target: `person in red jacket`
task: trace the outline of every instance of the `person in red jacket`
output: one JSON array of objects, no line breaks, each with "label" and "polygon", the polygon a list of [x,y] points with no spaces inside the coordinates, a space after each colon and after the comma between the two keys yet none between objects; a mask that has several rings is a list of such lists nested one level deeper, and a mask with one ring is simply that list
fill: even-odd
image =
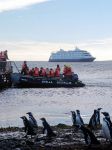
[{"label": "person in red jacket", "polygon": [[70,66],[67,67],[66,75],[71,76],[72,74],[72,70]]},{"label": "person in red jacket", "polygon": [[7,50],[3,51],[1,51],[0,54],[0,61],[2,61],[1,64],[1,69],[4,73],[6,70],[7,65],[7,61],[9,58],[8,57]]},{"label": "person in red jacket", "polygon": [[61,70],[59,64],[57,64],[57,68],[56,69],[60,71]]},{"label": "person in red jacket", "polygon": [[42,67],[41,67],[39,72],[39,76],[45,77],[46,75],[46,70]]},{"label": "person in red jacket", "polygon": [[50,72],[50,77],[54,77],[55,73],[53,69],[51,67]]},{"label": "person in red jacket", "polygon": [[9,59],[8,57],[8,53],[6,49],[4,52],[4,59],[5,61]]},{"label": "person in red jacket", "polygon": [[27,62],[25,60],[22,65],[21,75],[22,74],[27,75],[28,71],[28,69]]},{"label": "person in red jacket", "polygon": [[30,68],[28,75],[33,76],[34,76],[34,68],[32,68],[31,70]]},{"label": "person in red jacket", "polygon": [[2,61],[2,50],[0,53],[0,61]]},{"label": "person in red jacket", "polygon": [[68,79],[72,79],[73,73],[71,67],[69,66],[64,65],[64,69],[63,71],[64,79],[65,77],[68,81]]},{"label": "person in red jacket", "polygon": [[55,77],[60,77],[60,68],[58,64],[55,70]]},{"label": "person in red jacket", "polygon": [[9,59],[8,56],[7,50],[3,51],[1,51],[0,54],[0,60],[3,61],[7,61]]},{"label": "person in red jacket", "polygon": [[64,65],[63,74],[65,76],[67,72],[67,67],[68,66]]},{"label": "person in red jacket", "polygon": [[49,68],[46,68],[46,77],[50,77],[50,72]]},{"label": "person in red jacket", "polygon": [[38,77],[39,75],[39,68],[35,67],[34,70],[34,76]]}]

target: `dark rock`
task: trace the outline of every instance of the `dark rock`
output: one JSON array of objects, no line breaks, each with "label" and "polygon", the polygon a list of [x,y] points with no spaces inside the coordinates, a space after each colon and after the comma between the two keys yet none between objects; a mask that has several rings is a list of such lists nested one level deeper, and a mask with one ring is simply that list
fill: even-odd
[{"label": "dark rock", "polygon": [[13,128],[10,127],[5,129],[5,128],[0,129],[0,150],[112,150],[112,145],[103,138],[101,134],[101,130],[95,130],[94,133],[100,142],[102,144],[95,146],[97,145],[91,145],[89,146],[85,144],[84,138],[82,132],[79,130],[73,130],[73,127],[68,126],[63,124],[58,124],[58,125],[54,127],[55,131],[57,132],[57,136],[52,138],[50,138],[46,137],[41,134],[41,128],[39,128],[38,138],[37,136],[35,136],[31,139],[30,137],[26,138],[23,136],[25,135],[22,129],[20,128],[13,127]]}]

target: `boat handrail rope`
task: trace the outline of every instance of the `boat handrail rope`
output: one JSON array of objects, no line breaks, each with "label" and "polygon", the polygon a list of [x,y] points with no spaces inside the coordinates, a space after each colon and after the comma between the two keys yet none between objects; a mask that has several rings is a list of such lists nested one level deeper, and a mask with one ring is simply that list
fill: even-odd
[{"label": "boat handrail rope", "polygon": [[15,62],[13,61],[11,61],[15,64],[14,65],[16,68],[18,72],[19,74],[20,72],[20,71],[17,66]]}]

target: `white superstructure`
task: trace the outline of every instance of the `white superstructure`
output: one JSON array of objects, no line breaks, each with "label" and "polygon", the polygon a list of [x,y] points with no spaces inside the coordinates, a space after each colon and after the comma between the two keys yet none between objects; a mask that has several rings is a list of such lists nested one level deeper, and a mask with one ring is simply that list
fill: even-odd
[{"label": "white superstructure", "polygon": [[50,62],[81,62],[79,61],[85,62],[86,61],[87,62],[94,61],[95,58],[88,52],[85,50],[80,50],[80,49],[76,47],[75,50],[63,51],[65,50],[61,49],[55,53],[52,53],[49,59]]}]

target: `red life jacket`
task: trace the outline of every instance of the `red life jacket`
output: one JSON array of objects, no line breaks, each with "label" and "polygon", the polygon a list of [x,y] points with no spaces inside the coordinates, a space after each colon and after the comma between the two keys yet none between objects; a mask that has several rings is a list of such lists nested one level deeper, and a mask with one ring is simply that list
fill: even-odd
[{"label": "red life jacket", "polygon": [[72,75],[72,72],[71,67],[67,67],[66,75]]},{"label": "red life jacket", "polygon": [[48,68],[46,68],[46,76],[49,77],[50,76],[50,72]]},{"label": "red life jacket", "polygon": [[2,50],[0,53],[0,59],[3,61],[7,60],[5,58],[4,52]]},{"label": "red life jacket", "polygon": [[34,76],[39,76],[39,68],[35,68],[34,71]]},{"label": "red life jacket", "polygon": [[55,71],[55,76],[58,77],[60,76],[60,71],[57,67]]},{"label": "red life jacket", "polygon": [[53,69],[51,70],[50,71],[50,77],[54,77],[55,74]]},{"label": "red life jacket", "polygon": [[33,76],[33,74],[32,69],[28,71],[30,72],[28,74],[32,76]]},{"label": "red life jacket", "polygon": [[67,71],[67,67],[64,67],[63,74],[66,75]]},{"label": "red life jacket", "polygon": [[27,65],[24,63],[23,62],[22,69],[27,69]]},{"label": "red life jacket", "polygon": [[60,71],[61,70],[60,67],[55,68],[58,69]]},{"label": "red life jacket", "polygon": [[0,52],[0,59],[2,59],[2,52]]},{"label": "red life jacket", "polygon": [[44,76],[46,75],[46,72],[44,68],[42,70],[42,74],[41,72],[42,76]]}]

